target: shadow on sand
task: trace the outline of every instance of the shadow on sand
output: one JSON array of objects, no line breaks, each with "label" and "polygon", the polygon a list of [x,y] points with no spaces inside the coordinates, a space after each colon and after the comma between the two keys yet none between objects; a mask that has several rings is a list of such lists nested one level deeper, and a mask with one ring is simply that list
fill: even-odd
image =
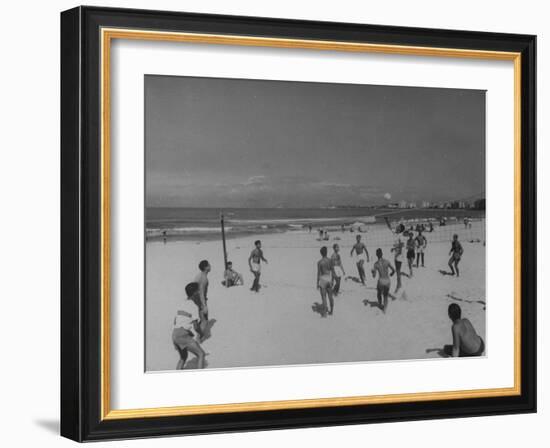
[{"label": "shadow on sand", "polygon": [[313,311],[317,313],[322,317],[326,317],[326,314],[328,314],[328,310],[326,309],[325,308],[322,303],[315,302],[311,307]]},{"label": "shadow on sand", "polygon": [[452,345],[444,345],[444,347],[442,348],[430,348],[425,350],[427,354],[435,352],[436,353],[441,357],[443,358],[447,358],[452,356]]}]

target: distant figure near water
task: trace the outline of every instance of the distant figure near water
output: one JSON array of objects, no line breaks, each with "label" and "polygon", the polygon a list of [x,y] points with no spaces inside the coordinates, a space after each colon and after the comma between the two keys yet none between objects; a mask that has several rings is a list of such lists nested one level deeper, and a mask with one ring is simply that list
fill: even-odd
[{"label": "distant figure near water", "polygon": [[355,252],[355,258],[356,264],[358,271],[360,280],[363,285],[365,284],[365,277],[364,263],[370,261],[369,253],[364,243],[361,242],[361,235],[356,235],[356,242],[352,248],[349,256],[354,256]]},{"label": "distant figure near water", "polygon": [[260,288],[261,262],[262,261],[267,264],[268,262],[264,257],[263,252],[261,248],[261,241],[256,239],[255,243],[255,247],[252,251],[249,257],[248,262],[250,270],[254,274],[254,279],[253,284],[250,290],[255,292],[259,292]]},{"label": "distant figure near water", "polygon": [[332,288],[332,281],[335,274],[332,262],[327,256],[327,247],[323,246],[320,251],[322,257],[317,264],[317,288],[319,289],[321,296],[323,308],[321,314],[322,317],[326,317],[327,313],[327,303],[326,296],[328,295],[330,305],[330,309],[328,309],[328,314],[332,316],[334,308],[334,304]]},{"label": "distant figure near water", "polygon": [[379,248],[375,251],[378,259],[374,264],[372,271],[373,277],[376,277],[376,271],[379,275],[377,286],[377,296],[379,307],[385,314],[387,307],[391,281],[388,275],[388,270],[392,270],[390,276],[394,276],[395,270],[391,263],[383,258],[382,250]]},{"label": "distant figure near water", "polygon": [[448,315],[452,322],[452,334],[453,338],[452,353],[452,357],[473,357],[482,356],[485,350],[485,345],[483,340],[476,332],[473,326],[469,320],[461,317],[461,307],[457,304],[453,303],[448,306]]}]

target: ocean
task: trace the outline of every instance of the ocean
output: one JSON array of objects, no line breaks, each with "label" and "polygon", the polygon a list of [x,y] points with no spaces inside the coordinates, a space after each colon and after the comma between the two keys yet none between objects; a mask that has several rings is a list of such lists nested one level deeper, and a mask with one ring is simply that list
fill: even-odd
[{"label": "ocean", "polygon": [[224,218],[226,237],[231,238],[246,235],[292,231],[309,231],[309,225],[315,232],[321,228],[328,231],[339,230],[343,228],[364,231],[367,226],[385,224],[385,217],[394,222],[400,221],[409,222],[437,220],[443,217],[453,220],[462,220],[466,215],[475,219],[484,217],[484,212],[475,210],[445,209],[392,209],[365,207],[312,208],[174,208],[146,207],[146,235],[148,240],[155,240],[165,238],[172,240],[204,240],[219,239],[221,235],[221,214]]}]

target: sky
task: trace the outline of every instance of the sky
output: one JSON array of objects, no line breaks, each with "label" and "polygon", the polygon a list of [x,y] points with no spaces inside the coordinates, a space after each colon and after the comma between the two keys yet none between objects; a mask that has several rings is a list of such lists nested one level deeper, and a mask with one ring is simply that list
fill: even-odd
[{"label": "sky", "polygon": [[146,206],[153,207],[288,207],[367,206],[400,201],[440,201],[484,197],[485,173],[485,91],[475,90],[229,79],[160,76],[146,75],[145,80],[145,126]]}]

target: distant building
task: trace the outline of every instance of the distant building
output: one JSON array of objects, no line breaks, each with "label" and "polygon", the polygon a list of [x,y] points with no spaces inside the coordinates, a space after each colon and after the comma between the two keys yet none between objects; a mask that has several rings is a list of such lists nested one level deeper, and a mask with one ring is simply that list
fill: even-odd
[{"label": "distant building", "polygon": [[399,208],[399,204],[397,203],[389,203],[387,207],[392,209]]},{"label": "distant building", "polygon": [[408,208],[417,208],[417,206],[416,202],[411,202],[408,204]]},{"label": "distant building", "polygon": [[422,208],[430,208],[431,205],[429,201],[422,201]]},{"label": "distant building", "polygon": [[399,202],[399,208],[404,209],[408,207],[407,202],[403,200]]}]

